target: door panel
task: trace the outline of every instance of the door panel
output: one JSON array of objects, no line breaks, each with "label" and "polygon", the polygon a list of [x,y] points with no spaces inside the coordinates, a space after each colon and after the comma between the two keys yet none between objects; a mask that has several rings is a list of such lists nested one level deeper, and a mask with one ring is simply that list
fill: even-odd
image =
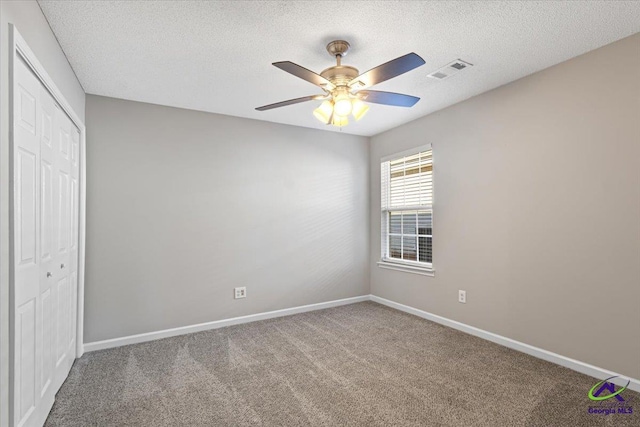
[{"label": "door panel", "polygon": [[52,289],[50,286],[46,291],[41,294],[42,318],[43,319],[41,333],[42,344],[41,371],[41,388],[40,393],[42,397],[46,396],[53,379],[54,357],[54,346],[55,328],[54,330],[55,321],[53,317],[53,302]]},{"label": "door panel", "polygon": [[68,300],[67,296],[68,284],[68,280],[66,277],[58,281],[56,290],[57,296],[57,338],[56,367],[60,366],[66,356],[67,342],[67,306]]},{"label": "door panel", "polygon": [[70,315],[69,323],[70,339],[69,346],[73,346],[75,349],[76,327],[77,299],[77,272],[75,271],[70,274],[70,299],[69,303],[70,309],[69,311]]},{"label": "door panel", "polygon": [[58,256],[66,256],[68,252],[70,226],[69,213],[70,208],[69,187],[69,176],[67,171],[59,170],[58,175],[58,252]]},{"label": "door panel", "polygon": [[71,222],[70,224],[71,228],[70,233],[70,251],[77,251],[78,247],[78,226],[77,228],[79,211],[78,204],[78,182],[77,177],[72,176],[70,182],[70,193],[71,213],[70,218]]},{"label": "door panel", "polygon": [[16,314],[16,329],[15,344],[17,352],[21,356],[17,361],[17,366],[15,372],[16,379],[20,387],[19,392],[15,396],[16,400],[15,405],[17,412],[19,424],[28,421],[30,417],[33,413],[37,402],[36,353],[36,298],[27,301],[18,308]]},{"label": "door panel", "polygon": [[36,264],[36,247],[37,229],[36,208],[37,181],[36,164],[37,158],[36,154],[20,147],[17,152],[16,171],[16,181],[15,185],[17,206],[16,225],[16,242],[17,246],[16,254],[19,265]]},{"label": "door panel", "polygon": [[13,191],[14,273],[14,311],[13,326],[14,348],[14,416],[16,424],[23,426],[37,425],[38,421],[39,389],[40,373],[38,360],[41,352],[39,313],[39,273],[40,261],[39,249],[40,223],[39,218],[40,196],[40,139],[41,129],[38,112],[39,82],[23,62],[17,62],[15,66],[14,101]]},{"label": "door panel", "polygon": [[69,160],[70,150],[70,137],[69,120],[65,118],[67,120],[63,120],[63,124],[61,129],[60,150],[59,149],[61,158],[65,160]]},{"label": "door panel", "polygon": [[[37,94],[34,85],[32,81],[29,81],[24,84],[18,84],[16,98],[18,104],[16,110],[16,124],[17,124],[35,136],[36,132],[36,98]],[[27,69],[26,72],[30,72]]]},{"label": "door panel", "polygon": [[72,181],[72,163],[71,159],[72,139],[73,132],[76,130],[67,116],[61,112],[59,119],[60,132],[59,151],[57,158],[57,165],[59,180],[59,199],[58,217],[59,237],[56,270],[59,278],[58,287],[59,296],[58,301],[58,338],[57,383],[61,385],[66,377],[75,356],[75,346],[71,346],[75,341],[75,301],[72,300],[74,293],[71,289],[71,278],[73,253],[71,248],[78,245],[71,242],[74,235],[72,210],[74,206],[73,194],[75,190]]},{"label": "door panel", "polygon": [[56,155],[58,142],[56,136],[57,120],[57,107],[52,97],[44,88],[40,87],[39,108],[42,126],[40,145],[41,182],[40,213],[40,271],[39,290],[41,303],[40,320],[40,338],[42,351],[39,358],[40,372],[40,412],[47,412],[54,402],[56,389],[52,386],[55,376],[55,352],[56,320],[54,315],[56,311],[55,270],[57,243],[57,230],[56,217],[58,191],[56,187],[57,179],[57,164]]},{"label": "door panel", "polygon": [[52,223],[53,219],[53,165],[41,155],[41,158],[41,242],[41,261],[48,261],[52,259],[54,247],[53,246],[53,232],[54,228]]}]

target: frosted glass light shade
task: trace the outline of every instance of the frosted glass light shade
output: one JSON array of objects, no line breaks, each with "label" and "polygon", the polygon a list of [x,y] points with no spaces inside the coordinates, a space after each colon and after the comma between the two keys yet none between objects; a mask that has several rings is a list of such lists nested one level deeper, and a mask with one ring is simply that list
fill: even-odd
[{"label": "frosted glass light shade", "polygon": [[357,99],[353,101],[353,103],[352,114],[356,121],[360,120],[368,111],[369,110],[369,106],[365,104],[365,103],[358,99]]},{"label": "frosted glass light shade", "polygon": [[319,107],[313,111],[314,116],[320,121],[325,124],[329,123],[333,110],[333,106],[330,101],[326,100]]},{"label": "frosted glass light shade", "polygon": [[333,125],[339,127],[343,127],[347,125],[348,125],[348,118],[346,117],[339,116],[334,114],[334,116],[332,122]]}]

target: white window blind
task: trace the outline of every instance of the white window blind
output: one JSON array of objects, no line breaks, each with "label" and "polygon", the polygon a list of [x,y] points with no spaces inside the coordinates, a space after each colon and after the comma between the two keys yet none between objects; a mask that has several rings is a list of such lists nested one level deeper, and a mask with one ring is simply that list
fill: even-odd
[{"label": "white window blind", "polygon": [[432,174],[433,170],[432,151],[430,145],[408,154],[401,154],[397,157],[381,161],[381,199],[382,227],[381,256],[383,261],[399,263],[432,268],[432,228],[433,181]]}]

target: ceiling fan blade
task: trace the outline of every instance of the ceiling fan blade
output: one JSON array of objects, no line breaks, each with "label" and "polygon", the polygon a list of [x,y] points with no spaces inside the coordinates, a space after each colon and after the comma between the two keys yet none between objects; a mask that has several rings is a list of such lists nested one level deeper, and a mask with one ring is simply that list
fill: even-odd
[{"label": "ceiling fan blade", "polygon": [[357,90],[372,86],[398,76],[414,69],[426,63],[420,56],[412,52],[383,64],[368,71],[360,75],[349,82],[349,85],[352,89]]},{"label": "ceiling fan blade", "polygon": [[403,94],[380,91],[372,91],[367,90],[363,91],[359,91],[356,95],[364,101],[373,103],[403,107],[411,107],[417,103],[421,98]]},{"label": "ceiling fan blade", "polygon": [[320,75],[314,72],[292,62],[288,61],[283,61],[271,64],[293,75],[318,86],[329,90],[334,87],[331,82]]},{"label": "ceiling fan blade", "polygon": [[324,99],[326,95],[314,95],[312,96],[307,96],[299,98],[292,99],[280,102],[259,107],[255,109],[259,111],[263,111],[272,109],[286,106],[304,102],[319,99]]}]

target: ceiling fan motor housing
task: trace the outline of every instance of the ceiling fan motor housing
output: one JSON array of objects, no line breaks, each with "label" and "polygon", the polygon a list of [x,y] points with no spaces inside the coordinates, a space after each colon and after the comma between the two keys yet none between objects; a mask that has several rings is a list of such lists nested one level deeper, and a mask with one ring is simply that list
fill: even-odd
[{"label": "ceiling fan motor housing", "polygon": [[359,71],[354,67],[346,65],[337,65],[326,69],[321,72],[320,75],[328,80],[335,86],[345,86],[352,80],[359,75]]}]

